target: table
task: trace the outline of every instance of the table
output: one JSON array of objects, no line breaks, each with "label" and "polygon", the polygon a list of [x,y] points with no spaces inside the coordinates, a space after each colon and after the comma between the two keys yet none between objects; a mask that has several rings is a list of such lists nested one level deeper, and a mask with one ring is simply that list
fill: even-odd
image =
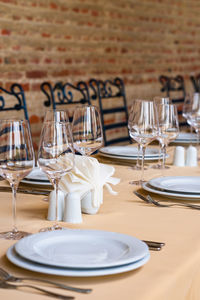
[{"label": "table", "polygon": [[[200,300],[200,287],[199,283],[200,275],[200,211],[183,208],[163,208],[152,206],[143,202],[133,194],[133,190],[138,188],[129,184],[129,180],[139,178],[141,172],[132,170],[129,166],[119,166],[115,165],[116,171],[114,176],[121,178],[121,182],[112,189],[119,192],[117,196],[111,195],[105,190],[104,193],[104,202],[97,215],[83,215],[83,223],[75,225],[63,223],[65,227],[71,228],[94,229],[119,232],[132,235],[141,239],[160,241],[166,242],[166,246],[159,252],[151,251],[151,257],[148,263],[139,269],[125,273],[116,275],[90,278],[83,278],[61,277],[40,274],[21,269],[8,261],[5,255],[6,251],[15,241],[0,240],[0,265],[16,275],[34,275],[81,287],[89,287],[93,289],[92,294],[85,295],[69,292],[64,292],[66,294],[75,296],[77,300],[87,299],[104,300],[112,299],[119,300],[123,299],[150,300],[181,300],[185,299]],[[18,194],[17,207],[18,225],[19,229],[36,232],[41,228],[47,226],[48,222],[45,219],[47,211],[48,203],[43,200],[44,196]],[[1,207],[0,212],[0,231],[6,230],[11,227],[11,193],[1,193],[0,194]],[[0,289],[1,299],[5,300],[12,299],[29,300],[34,299],[47,299],[46,297],[29,290],[17,291]],[[166,175],[194,175],[199,176],[200,172],[199,168],[181,167],[172,167],[166,171]],[[160,176],[160,170],[150,169],[144,172],[147,179],[154,177]],[[53,291],[61,292],[63,291],[57,289],[47,287]]]}]

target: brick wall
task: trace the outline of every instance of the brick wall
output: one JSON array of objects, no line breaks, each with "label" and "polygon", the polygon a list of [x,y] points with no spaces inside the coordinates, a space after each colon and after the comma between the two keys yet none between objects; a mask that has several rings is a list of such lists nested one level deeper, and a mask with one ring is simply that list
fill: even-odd
[{"label": "brick wall", "polygon": [[119,76],[125,80],[127,97],[130,105],[132,98],[150,98],[160,94],[159,74],[172,75],[181,74],[185,77],[187,89],[191,89],[189,75],[200,73],[200,1],[194,0],[73,0],[0,0],[0,84],[5,87],[9,87],[11,83],[16,82],[23,83],[26,93],[34,141],[37,145],[40,129],[40,124],[45,109],[43,105],[43,97],[39,89],[40,83],[45,80],[53,81],[69,81],[74,83],[80,80],[87,80],[91,77],[105,79]]}]

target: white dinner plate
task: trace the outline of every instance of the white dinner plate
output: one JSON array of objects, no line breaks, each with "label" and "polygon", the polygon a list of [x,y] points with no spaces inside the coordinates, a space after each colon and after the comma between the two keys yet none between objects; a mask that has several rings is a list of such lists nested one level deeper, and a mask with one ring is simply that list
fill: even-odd
[{"label": "white dinner plate", "polygon": [[197,135],[193,133],[179,133],[179,134],[175,140],[174,139],[173,143],[198,143]]},{"label": "white dinner plate", "polygon": [[23,180],[20,181],[23,183],[24,183],[36,185],[44,185],[48,186],[51,185],[51,184],[47,176],[44,172],[41,171],[39,167],[35,167]]},{"label": "white dinner plate", "polygon": [[45,265],[38,264],[27,260],[18,255],[15,251],[15,247],[11,246],[7,251],[6,255],[9,260],[10,261],[14,264],[25,269],[37,272],[46,274],[63,276],[80,277],[104,276],[106,275],[117,274],[133,270],[138,268],[142,266],[147,263],[150,258],[150,254],[148,253],[145,257],[140,260],[136,262],[125,265],[114,267],[109,268],[93,269],[74,269],[57,267],[53,267]]},{"label": "white dinner plate", "polygon": [[196,194],[200,195],[200,176],[167,176],[165,177],[161,177],[152,179],[149,181],[149,185],[150,185],[154,188],[159,189],[163,191],[170,192],[174,192],[190,194]]},{"label": "white dinner plate", "polygon": [[[102,154],[111,155],[113,156],[128,157],[129,159],[133,157],[135,158],[136,157],[137,159],[138,153],[138,148],[133,146],[108,146],[100,149],[99,152]],[[152,157],[158,157],[159,155],[159,150],[155,148],[146,148],[145,154],[145,158]],[[142,153],[140,155],[142,158]]]},{"label": "white dinner plate", "polygon": [[24,258],[40,264],[59,267],[91,269],[112,267],[132,263],[141,259],[147,255],[149,251],[147,245],[139,239],[128,235],[112,232],[96,230],[67,229],[66,230],[37,233],[26,237],[18,241],[15,245],[15,249],[18,254]]},{"label": "white dinner plate", "polygon": [[157,194],[164,196],[168,198],[173,198],[177,200],[182,200],[195,201],[200,201],[200,194],[189,194],[183,193],[167,192],[156,189],[150,185],[149,185],[148,182],[144,183],[143,182],[142,186],[146,191]]}]

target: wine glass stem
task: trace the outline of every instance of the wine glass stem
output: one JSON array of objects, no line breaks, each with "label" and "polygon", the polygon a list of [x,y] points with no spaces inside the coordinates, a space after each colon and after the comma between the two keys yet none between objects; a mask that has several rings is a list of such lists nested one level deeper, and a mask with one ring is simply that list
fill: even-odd
[{"label": "wine glass stem", "polygon": [[141,182],[143,182],[144,178],[144,162],[145,152],[145,148],[142,144],[141,146],[142,154],[142,158],[141,171],[142,169],[141,178]]},{"label": "wine glass stem", "polygon": [[56,221],[54,225],[55,228],[58,227],[58,194],[59,184],[59,180],[57,177],[55,180],[55,184],[56,198],[55,214]]},{"label": "wine glass stem", "polygon": [[138,144],[137,158],[136,167],[137,168],[139,169],[140,167],[139,161],[140,149],[140,144]]},{"label": "wine glass stem", "polygon": [[196,130],[197,136],[197,160],[199,156],[199,152],[200,140],[200,136],[199,129]]},{"label": "wine glass stem", "polygon": [[12,211],[13,227],[13,231],[12,229],[13,233],[19,232],[18,231],[16,224],[16,196],[18,184],[14,183],[11,184],[12,192]]},{"label": "wine glass stem", "polygon": [[162,147],[162,175],[164,176],[165,163],[166,155],[166,144],[163,144]]}]

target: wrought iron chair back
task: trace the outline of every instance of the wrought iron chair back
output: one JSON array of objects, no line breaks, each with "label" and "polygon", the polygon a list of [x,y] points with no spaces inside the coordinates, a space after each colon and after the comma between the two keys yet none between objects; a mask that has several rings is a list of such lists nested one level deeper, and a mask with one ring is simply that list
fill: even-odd
[{"label": "wrought iron chair back", "polygon": [[[124,84],[123,80],[120,78],[116,78],[113,80],[105,80],[105,81],[93,79],[89,80],[90,92],[90,96],[91,100],[98,100],[101,117],[102,125],[103,129],[104,141],[105,146],[118,143],[127,142],[131,143],[131,141],[128,130],[128,112]],[[111,124],[109,120],[109,114],[113,119],[113,116],[116,116]],[[122,135],[118,137],[115,131],[120,131],[119,135],[122,129]],[[115,138],[111,137],[115,134]],[[117,114],[120,115],[117,119]],[[110,135],[108,134],[110,130]],[[111,101],[107,101],[110,99]],[[119,100],[120,98],[121,102]],[[113,104],[116,103],[116,105]]]},{"label": "wrought iron chair back", "polygon": [[[29,121],[28,113],[25,96],[23,88],[20,84],[16,83],[15,83],[11,85],[10,90],[5,89],[1,87],[0,86],[0,91],[8,95],[13,99],[12,102],[11,99],[5,99],[5,95],[2,95],[2,93],[0,93],[0,111],[18,111],[23,110],[24,114],[24,118]],[[14,99],[14,101],[14,104],[13,102]],[[17,104],[16,102],[17,99]]]},{"label": "wrought iron chair back", "polygon": [[190,79],[193,85],[193,86],[195,93],[200,93],[200,74],[199,74],[195,76],[190,76]]},{"label": "wrought iron chair back", "polygon": [[[184,101],[186,94],[184,79],[181,75],[177,75],[176,77],[170,77],[162,75],[159,78],[159,80],[162,86],[161,88],[161,92],[165,92],[167,97],[169,97],[170,98],[172,103],[177,104],[179,117],[179,125],[181,126],[185,126],[188,124],[184,121],[182,121],[182,105]],[[173,95],[177,92],[178,96]]]},{"label": "wrought iron chair back", "polygon": [[[42,91],[46,96],[46,100],[44,101],[44,105],[48,107],[50,107],[51,106],[54,110],[58,108],[59,106],[64,105],[69,105],[86,104],[90,104],[90,100],[88,88],[87,83],[81,81],[79,82],[78,82],[76,86],[71,84],[72,83],[66,83],[58,82],[54,85],[48,82],[43,82],[40,87]],[[72,117],[70,117],[70,122],[72,119]]]}]

